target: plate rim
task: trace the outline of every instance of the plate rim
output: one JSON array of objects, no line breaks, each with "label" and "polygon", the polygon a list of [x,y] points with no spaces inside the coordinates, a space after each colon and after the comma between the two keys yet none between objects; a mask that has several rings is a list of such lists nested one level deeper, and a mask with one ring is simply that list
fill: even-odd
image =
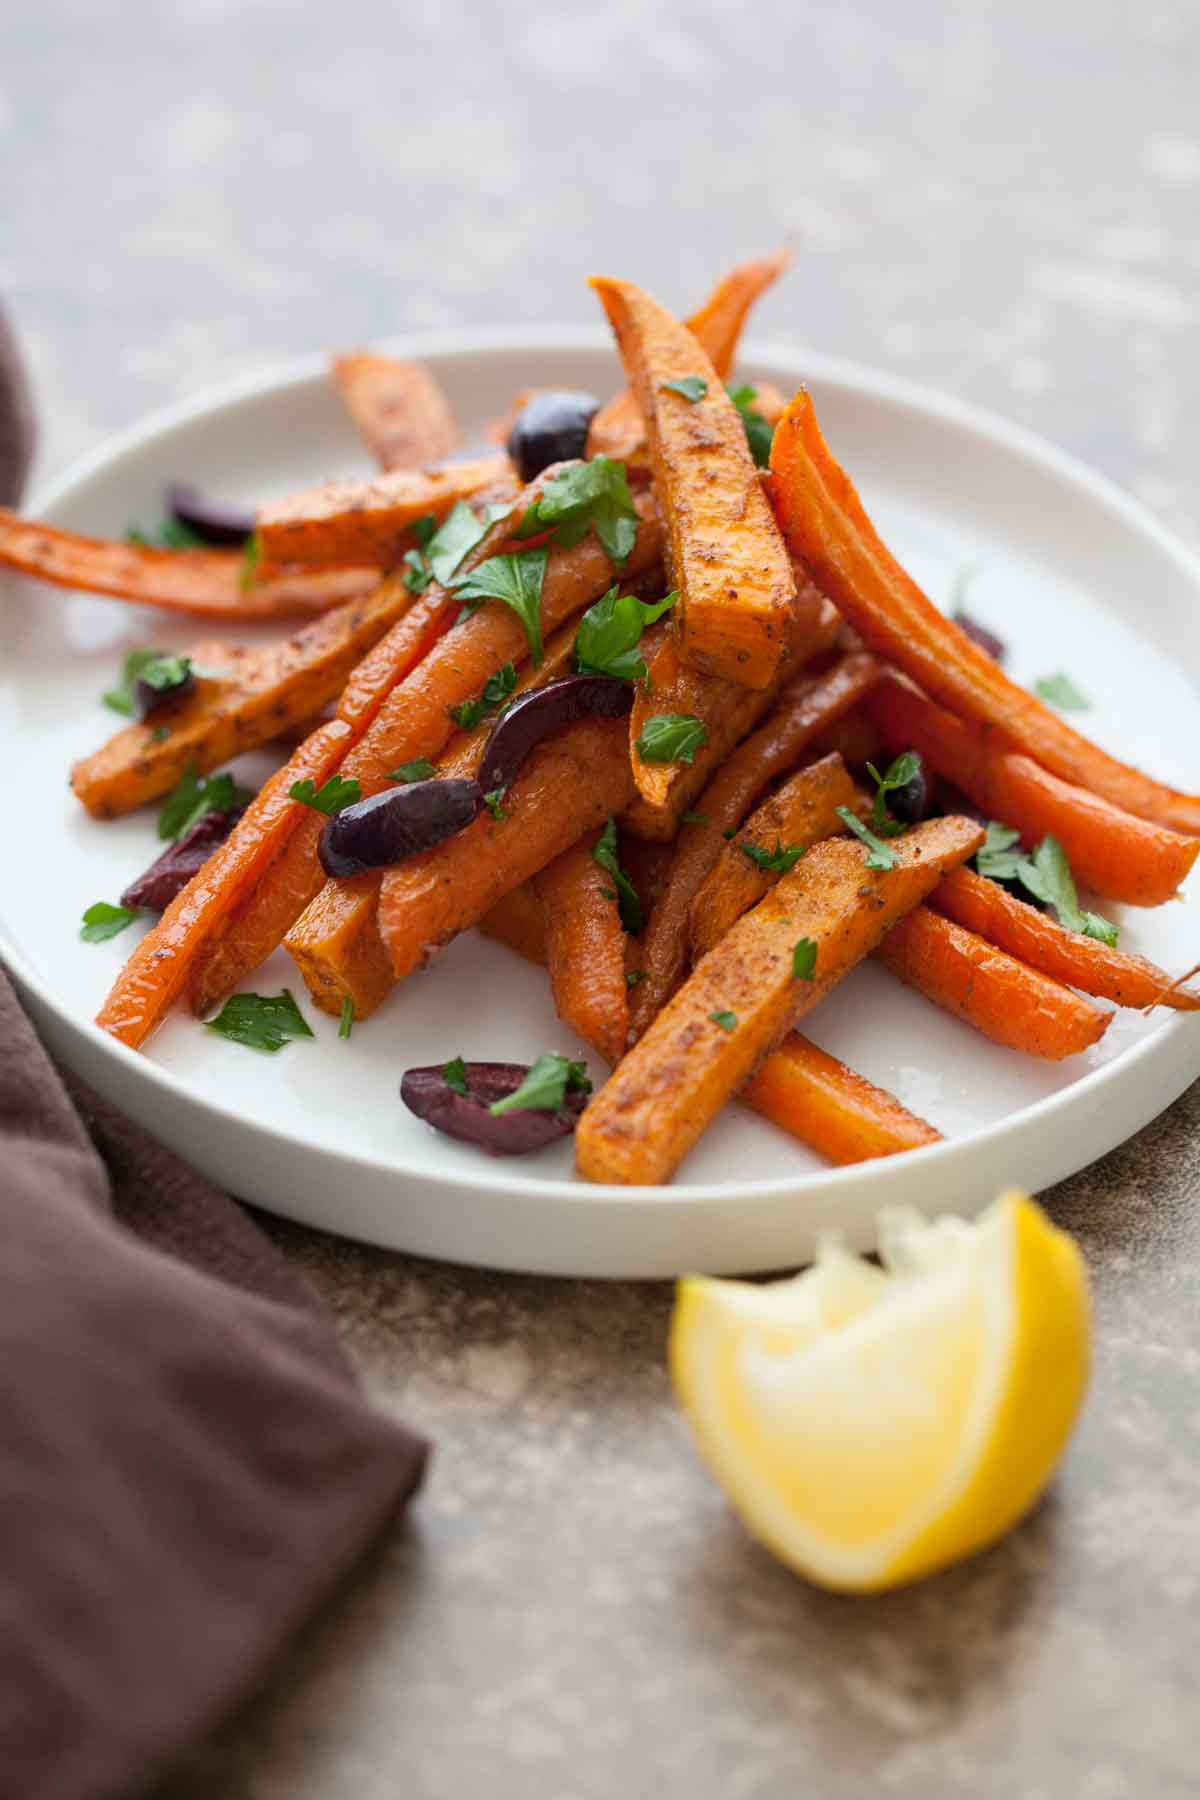
[{"label": "plate rim", "polygon": [[[915,411],[1006,449],[1053,472],[1156,544],[1200,592],[1200,555],[1113,479],[1037,433],[974,404],[904,376],[781,340],[751,338],[740,360],[793,370],[800,382],[810,378]],[[407,1176],[465,1194],[530,1192],[548,1200],[659,1208],[725,1206],[735,1194],[757,1202],[803,1196],[814,1187],[886,1188],[893,1174],[891,1157],[766,1179],[669,1183],[638,1187],[554,1178],[530,1182],[520,1171],[492,1168],[482,1157],[478,1171],[410,1170],[395,1158],[348,1147],[320,1146],[321,1153],[375,1176]],[[88,482],[182,425],[327,379],[327,352],[312,351],[203,388],[199,393],[155,410],[71,461],[56,477],[39,482],[24,510],[49,517]],[[1032,1126],[1044,1129],[1060,1110],[1072,1108],[1149,1059],[1164,1064],[1175,1059],[1195,1019],[1178,1015],[1107,1063],[1060,1090],[971,1132],[905,1153],[905,1166],[928,1169],[932,1185],[943,1186],[958,1160],[995,1145],[1007,1134]],[[312,1150],[286,1131],[209,1099],[179,1075],[113,1039],[91,1021],[78,1018],[57,999],[5,928],[0,916],[0,948],[21,981],[66,1030],[85,1036],[93,1050],[218,1122],[234,1116],[239,1127],[289,1150]],[[611,339],[602,325],[479,325],[390,335],[376,347],[415,358],[503,354],[529,350],[584,351],[611,349]],[[1182,1090],[1167,1082],[1163,1109]]]}]

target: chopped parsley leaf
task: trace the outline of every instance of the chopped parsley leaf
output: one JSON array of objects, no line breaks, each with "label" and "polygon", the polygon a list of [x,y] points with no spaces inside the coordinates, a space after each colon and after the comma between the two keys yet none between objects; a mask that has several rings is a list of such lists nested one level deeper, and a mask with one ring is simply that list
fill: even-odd
[{"label": "chopped parsley leaf", "polygon": [[540,667],[544,658],[540,617],[542,588],[545,575],[548,551],[544,546],[537,549],[494,556],[485,560],[455,585],[458,596],[465,600],[500,599],[515,611],[525,627],[535,667]]},{"label": "chopped parsley leaf", "polygon": [[469,1095],[466,1065],[460,1054],[443,1064],[442,1074],[447,1085],[455,1092],[464,1097]]},{"label": "chopped parsley leaf", "polygon": [[803,980],[812,981],[817,957],[817,943],[808,937],[801,937],[793,947],[793,978]]},{"label": "chopped parsley leaf", "polygon": [[730,1010],[718,1010],[709,1014],[710,1020],[719,1025],[725,1032],[731,1032],[735,1029],[738,1022],[737,1015]]},{"label": "chopped parsley leaf", "polygon": [[644,761],[660,763],[678,761],[689,765],[693,763],[696,751],[707,741],[707,728],[703,721],[692,715],[667,713],[655,715],[647,720],[635,744],[635,748]]},{"label": "chopped parsley leaf", "polygon": [[630,492],[625,464],[602,455],[566,466],[546,481],[541,496],[528,508],[516,535],[527,536],[552,527],[554,542],[567,548],[579,543],[593,527],[604,550],[617,568],[624,566],[636,539],[639,517]]},{"label": "chopped parsley leaf", "polygon": [[739,386],[725,390],[740,414],[753,460],[758,467],[765,468],[769,466],[774,429],[761,412],[754,408],[752,403],[758,397],[756,388],[749,386]]},{"label": "chopped parsley leaf", "polygon": [[1090,711],[1090,703],[1065,673],[1059,672],[1033,682],[1033,691],[1038,697],[1062,711]]},{"label": "chopped parsley leaf", "polygon": [[870,850],[865,864],[868,869],[889,870],[898,866],[898,858],[894,850],[874,833],[846,806],[838,806],[835,810],[851,832],[859,838]]},{"label": "chopped parsley leaf", "polygon": [[888,793],[902,788],[919,779],[923,773],[923,765],[918,752],[910,749],[897,756],[882,776],[870,761],[865,765],[876,785],[871,823],[872,829],[879,835],[885,837],[895,836],[905,829],[905,825],[889,816],[886,803]]},{"label": "chopped parsley leaf", "polygon": [[553,1053],[545,1053],[536,1060],[525,1079],[513,1093],[492,1104],[488,1110],[495,1117],[516,1110],[557,1110],[563,1106],[568,1090],[590,1092],[592,1085],[587,1076],[585,1065]]},{"label": "chopped parsley leaf", "polygon": [[245,591],[251,587],[256,579],[261,556],[261,548],[259,539],[256,533],[247,538],[243,551],[239,579],[240,588]]},{"label": "chopped parsley leaf", "polygon": [[100,901],[89,906],[82,915],[80,934],[82,940],[89,943],[105,941],[121,932],[141,914],[140,909],[133,909]]},{"label": "chopped parsley leaf", "polygon": [[274,1054],[292,1039],[311,1038],[315,1035],[303,1017],[291,992],[285,988],[278,996],[270,997],[241,992],[230,996],[216,1017],[206,1022],[206,1028],[230,1040],[261,1052]]},{"label": "chopped parsley leaf", "polygon": [[627,972],[625,977],[626,985],[631,989],[647,978],[648,971],[642,969],[638,969]]},{"label": "chopped parsley leaf", "polygon": [[496,788],[483,795],[483,801],[494,820],[499,822],[507,819],[510,815],[503,809],[502,802],[507,790],[502,788]]},{"label": "chopped parsley leaf", "polygon": [[137,527],[129,527],[125,533],[125,541],[135,546],[180,549],[203,547],[207,541],[190,526],[172,515],[167,515],[160,520],[159,524],[147,532]]},{"label": "chopped parsley leaf", "polygon": [[449,709],[450,716],[462,729],[471,729],[503,704],[516,688],[517,680],[515,667],[510,661],[488,678],[479,697]]},{"label": "chopped parsley leaf", "polygon": [[690,403],[695,404],[708,393],[708,384],[706,378],[695,375],[681,377],[678,381],[669,381],[662,384],[663,390],[677,393]]},{"label": "chopped parsley leaf", "polygon": [[253,794],[236,783],[232,774],[227,771],[201,779],[194,763],[188,762],[179,784],[161,809],[157,824],[158,837],[164,840],[178,840],[205,812],[216,811],[228,814],[240,810],[253,798]]},{"label": "chopped parsley leaf", "polygon": [[610,896],[618,901],[621,924],[628,933],[635,936],[641,932],[643,923],[643,908],[635,886],[620,864],[618,854],[616,820],[610,817],[593,849],[593,858],[612,878],[616,885],[616,892]]},{"label": "chopped parsley leaf", "polygon": [[743,840],[738,843],[738,848],[762,873],[788,873],[805,853],[805,847],[793,844],[783,847],[777,838],[773,851]]},{"label": "chopped parsley leaf", "polygon": [[648,669],[639,647],[643,631],[675,604],[679,594],[673,592],[659,602],[647,603],[632,594],[622,594],[615,585],[581,617],[575,643],[576,664],[579,672],[605,675],[632,681],[647,679]]},{"label": "chopped parsley leaf", "polygon": [[289,791],[290,798],[329,817],[333,816],[348,806],[356,803],[362,797],[359,781],[355,777],[346,778],[334,774],[318,789],[312,777],[293,784]]},{"label": "chopped parsley leaf", "polygon": [[985,841],[975,856],[975,866],[980,875],[1000,881],[1015,879],[1018,875],[1021,863],[1025,860],[1025,854],[1019,847],[1020,835],[1019,831],[993,819],[986,826]]},{"label": "chopped parsley leaf", "polygon": [[434,778],[437,772],[434,764],[426,757],[422,757],[401,764],[388,773],[385,779],[401,784],[405,784]]}]

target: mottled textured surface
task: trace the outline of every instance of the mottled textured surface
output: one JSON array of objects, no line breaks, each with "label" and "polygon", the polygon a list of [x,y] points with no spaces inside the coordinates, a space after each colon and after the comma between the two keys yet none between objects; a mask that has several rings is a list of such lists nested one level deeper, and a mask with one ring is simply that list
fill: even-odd
[{"label": "mottled textured surface", "polygon": [[[6,175],[0,277],[29,345],[44,415],[43,472],[164,402],[312,345],[454,322],[591,318],[580,275],[598,267],[630,274],[684,305],[725,258],[795,237],[800,271],[763,306],[761,328],[931,382],[1029,424],[1108,471],[1194,540],[1200,475],[1200,23],[1191,2],[848,0],[836,8],[677,4],[654,25],[636,0],[499,13],[476,0],[417,10],[373,3],[309,10],[289,0],[170,0],[116,9],[46,0],[10,11],[0,67],[0,159]],[[911,1593],[858,1602],[812,1594],[747,1542],[691,1453],[662,1369],[667,1290],[497,1278],[422,1265],[280,1226],[277,1236],[324,1295],[373,1392],[439,1440],[435,1471],[416,1517],[281,1665],[262,1699],[171,1786],[171,1800],[391,1800],[397,1795],[774,1797],[781,1793],[1103,1800],[1195,1794],[1200,1605],[1197,1289],[1200,1095],[1194,1091],[1134,1142],[1049,1197],[1056,1218],[1079,1233],[1098,1292],[1098,1371],[1084,1423],[1051,1500],[1002,1547]]]}]

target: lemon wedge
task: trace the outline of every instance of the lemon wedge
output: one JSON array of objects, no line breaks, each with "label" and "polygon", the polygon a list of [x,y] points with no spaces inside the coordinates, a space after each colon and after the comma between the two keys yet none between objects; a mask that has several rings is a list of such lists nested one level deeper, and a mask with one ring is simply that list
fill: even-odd
[{"label": "lemon wedge", "polygon": [[794,1569],[827,1588],[867,1591],[906,1583],[977,1550],[1002,1534],[1030,1507],[1049,1480],[1083,1401],[1090,1359],[1090,1305],[1086,1274],[1077,1247],[1030,1198],[1011,1190],[972,1223],[948,1216],[929,1223],[908,1210],[882,1214],[879,1268],[827,1242],[810,1270],[768,1286],[691,1276],[680,1282],[669,1342],[672,1375],[702,1453],[752,1532]]}]

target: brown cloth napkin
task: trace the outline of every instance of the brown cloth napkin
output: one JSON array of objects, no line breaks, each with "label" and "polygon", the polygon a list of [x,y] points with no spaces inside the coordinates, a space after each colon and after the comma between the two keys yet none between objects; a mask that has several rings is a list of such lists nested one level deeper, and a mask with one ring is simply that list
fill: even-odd
[{"label": "brown cloth napkin", "polygon": [[110,1800],[138,1794],[252,1688],[271,1656],[420,1483],[428,1449],[422,1440],[365,1405],[327,1324],[282,1257],[239,1208],[83,1086],[57,1074],[0,972],[0,1795],[13,1800]]}]

